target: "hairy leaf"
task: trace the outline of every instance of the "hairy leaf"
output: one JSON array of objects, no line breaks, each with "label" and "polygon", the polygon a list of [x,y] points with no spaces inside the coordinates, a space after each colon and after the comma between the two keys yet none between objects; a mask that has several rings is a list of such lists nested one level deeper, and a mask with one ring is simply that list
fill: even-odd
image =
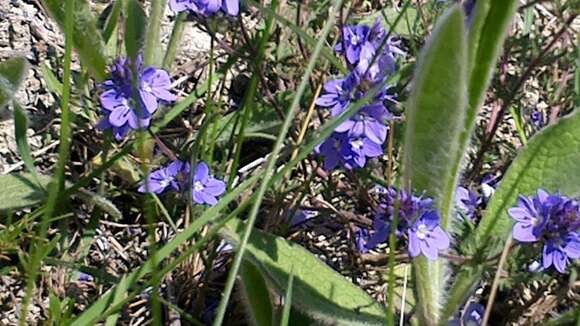
[{"label": "hairy leaf", "polygon": [[252,322],[251,325],[262,326],[268,326],[273,325],[272,305],[266,281],[259,270],[255,266],[248,262],[243,262],[240,271],[241,290],[240,293],[245,307]]},{"label": "hairy leaf", "polygon": [[[249,241],[245,258],[254,263],[271,282],[277,291],[282,295],[286,294],[289,276],[294,273],[292,305],[314,318],[333,325],[383,325],[385,313],[384,308],[363,291],[319,260],[311,253],[299,245],[280,238],[254,229]],[[245,228],[244,224],[234,220],[228,223],[227,227],[223,232],[224,236],[233,242],[238,244]]]},{"label": "hairy leaf", "polygon": [[0,193],[0,211],[3,211],[33,206],[40,203],[46,199],[46,193],[44,189],[50,183],[51,177],[38,175],[39,186],[36,180],[29,174],[10,174],[0,176],[0,189],[3,189]]},{"label": "hairy leaf", "polygon": [[143,48],[147,26],[147,20],[145,12],[137,0],[128,0],[126,6],[125,15],[126,13],[125,30],[125,46],[128,58],[136,58],[139,53]]},{"label": "hairy leaf", "polygon": [[[464,125],[465,119],[467,68],[467,43],[464,26],[464,17],[461,7],[455,6],[445,15],[441,17],[419,59],[408,109],[407,117],[408,121],[404,145],[404,177],[405,187],[419,191],[425,191],[428,196],[433,197],[441,215],[441,224],[444,229],[448,229],[449,216],[452,208],[458,172],[453,170],[459,159],[455,154],[460,145],[459,137]],[[439,318],[440,303],[443,299],[444,267],[441,261],[428,262],[423,256],[414,262],[415,286],[420,318],[424,324],[431,324]]]},{"label": "hairy leaf", "polygon": [[[76,0],[74,6],[74,23],[73,44],[81,60],[98,83],[106,78],[106,60],[104,43],[101,32],[97,29],[96,20],[91,12],[89,4],[87,0]],[[52,16],[58,24],[60,28],[64,30],[65,15],[64,6],[65,1],[59,0],[42,0],[41,2],[44,7]]]}]

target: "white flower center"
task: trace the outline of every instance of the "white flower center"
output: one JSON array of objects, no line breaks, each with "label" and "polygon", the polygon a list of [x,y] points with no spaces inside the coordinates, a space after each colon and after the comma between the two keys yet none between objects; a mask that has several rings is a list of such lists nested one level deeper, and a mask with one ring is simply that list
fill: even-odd
[{"label": "white flower center", "polygon": [[204,190],[205,186],[199,181],[196,181],[194,184],[194,189],[196,192],[200,192],[200,191]]},{"label": "white flower center", "polygon": [[357,150],[362,148],[363,144],[363,141],[360,139],[354,141],[350,144],[354,147],[353,148],[357,149]]},{"label": "white flower center", "polygon": [[420,240],[424,240],[427,236],[428,234],[428,230],[426,225],[425,224],[421,224],[418,226],[417,233],[416,231],[417,236]]},{"label": "white flower center", "polygon": [[358,44],[360,40],[358,36],[357,35],[353,35],[351,39],[351,43],[354,45],[357,45]]},{"label": "white flower center", "polygon": [[144,83],[143,85],[143,89],[147,92],[149,93],[152,92],[152,88],[151,87],[148,83]]}]

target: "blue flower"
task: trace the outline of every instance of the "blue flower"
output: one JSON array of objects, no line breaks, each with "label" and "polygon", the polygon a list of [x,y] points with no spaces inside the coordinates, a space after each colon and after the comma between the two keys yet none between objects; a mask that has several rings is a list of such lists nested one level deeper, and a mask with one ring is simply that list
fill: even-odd
[{"label": "blue flower", "polygon": [[[103,91],[100,96],[100,101],[105,117],[97,126],[100,130],[111,129],[116,140],[122,140],[130,130],[140,129],[149,127],[153,113],[157,110],[159,103],[168,103],[174,101],[176,97],[170,92],[171,84],[169,75],[166,71],[152,67],[143,68],[140,56],[133,67],[130,60],[123,58],[118,59],[111,67],[111,78],[100,84]],[[137,82],[133,83],[132,67],[136,72]],[[133,92],[133,85],[137,85],[137,91]],[[133,98],[136,92],[137,98]]]},{"label": "blue flower", "polygon": [[193,201],[199,204],[207,204],[212,206],[218,203],[217,198],[224,194],[226,189],[226,184],[222,181],[217,179],[210,175],[208,165],[203,162],[200,163],[195,166],[192,184],[192,195]]},{"label": "blue flower", "polygon": [[456,190],[455,197],[456,195],[456,205],[459,210],[462,214],[469,219],[474,219],[477,210],[482,202],[480,197],[474,192],[466,188],[459,186]]},{"label": "blue flower", "polygon": [[440,218],[438,212],[433,210],[423,213],[421,216],[408,231],[409,243],[408,247],[409,255],[412,257],[416,257],[422,254],[430,260],[436,260],[438,257],[438,252],[442,250],[448,249],[450,245],[450,241],[448,236],[445,232],[439,225]]},{"label": "blue flower", "polygon": [[170,0],[169,3],[170,9],[175,12],[190,11],[197,14],[204,16],[211,16],[215,14],[220,10],[225,13],[229,15],[234,16],[238,15],[240,5],[239,0]]},{"label": "blue flower", "polygon": [[571,260],[580,258],[580,203],[574,200],[561,195],[552,195],[541,189],[539,189],[536,196],[530,197],[520,196],[517,206],[509,209],[508,213],[516,222],[513,227],[512,232],[513,238],[523,243],[536,242],[543,242],[542,260],[544,269],[554,266],[560,273],[564,273]]},{"label": "blue flower", "polygon": [[138,191],[142,193],[149,192],[157,194],[161,194],[170,188],[176,191],[184,189],[187,185],[185,181],[189,177],[190,169],[189,163],[177,160],[172,162],[167,166],[154,171],[149,174],[146,182],[139,187]]}]

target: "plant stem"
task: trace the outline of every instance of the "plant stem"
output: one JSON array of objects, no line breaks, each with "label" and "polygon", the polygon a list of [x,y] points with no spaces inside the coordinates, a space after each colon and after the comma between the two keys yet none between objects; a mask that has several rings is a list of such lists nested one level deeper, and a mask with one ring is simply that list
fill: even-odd
[{"label": "plant stem", "polygon": [[144,62],[145,66],[160,66],[161,62],[160,50],[161,46],[160,37],[160,28],[166,6],[166,0],[151,0],[151,6],[144,48]]},{"label": "plant stem", "polygon": [[176,17],[172,32],[166,52],[164,57],[163,64],[163,68],[168,71],[171,71],[174,60],[182,37],[185,24],[185,20],[187,16],[187,12],[180,12]]}]

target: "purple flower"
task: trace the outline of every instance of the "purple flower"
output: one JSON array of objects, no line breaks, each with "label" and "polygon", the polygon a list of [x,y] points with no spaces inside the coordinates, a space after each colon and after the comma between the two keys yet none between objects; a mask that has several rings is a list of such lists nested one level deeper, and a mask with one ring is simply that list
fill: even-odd
[{"label": "purple flower", "polygon": [[538,190],[538,196],[533,198],[522,196],[519,197],[518,202],[518,206],[509,209],[508,212],[511,217],[517,221],[513,228],[513,238],[521,242],[534,242],[539,240],[542,235],[544,227],[549,217],[544,214],[549,210],[550,202],[550,197],[544,190]]},{"label": "purple flower", "polygon": [[344,134],[334,133],[322,143],[317,146],[315,150],[316,152],[324,157],[324,168],[327,170],[332,170],[339,165],[345,166],[345,158],[352,156],[352,153],[350,149],[349,141],[348,137]]},{"label": "purple flower", "polygon": [[536,128],[540,129],[544,127],[545,126],[545,122],[544,117],[541,111],[537,110],[533,110],[530,115],[530,119],[532,123]]},{"label": "purple flower", "polygon": [[553,265],[558,272],[564,273],[571,260],[580,258],[580,203],[561,195],[551,195],[540,188],[534,197],[519,196],[518,206],[509,209],[508,213],[516,222],[513,227],[512,234],[515,239],[521,242],[543,242],[542,261],[543,270]]},{"label": "purple flower", "polygon": [[238,15],[240,5],[238,0],[170,0],[169,3],[170,9],[175,12],[190,11],[203,16],[211,16],[215,14],[220,10],[225,13],[229,15],[234,16]]},{"label": "purple flower", "polygon": [[342,38],[335,47],[335,51],[340,54],[344,54],[349,64],[356,65],[359,61],[361,52],[363,48],[367,44],[371,30],[371,28],[365,25],[351,25],[349,26],[345,26],[342,31]]},{"label": "purple flower", "polygon": [[481,198],[474,192],[466,188],[459,186],[456,190],[456,206],[462,214],[466,217],[470,219],[474,218],[477,210],[481,203]]},{"label": "purple flower", "polygon": [[331,115],[335,117],[342,113],[352,102],[361,98],[362,94],[356,90],[358,83],[357,76],[354,74],[350,74],[343,79],[331,80],[325,83],[324,88],[325,93],[315,101],[318,106],[331,108]]},{"label": "purple flower", "polygon": [[366,137],[361,136],[356,138],[349,138],[348,142],[350,149],[350,155],[343,157],[344,161],[344,167],[349,170],[355,168],[363,168],[366,164],[367,158],[373,158],[381,156],[383,153],[383,148],[378,144]]},{"label": "purple flower", "polygon": [[209,167],[206,163],[202,162],[196,165],[194,172],[192,184],[192,195],[193,201],[199,204],[207,204],[212,206],[218,203],[217,198],[225,193],[226,187],[225,183],[222,181],[217,179],[210,175]]},{"label": "purple flower", "polygon": [[439,214],[435,211],[428,211],[423,214],[408,231],[409,243],[408,247],[409,255],[412,257],[416,257],[422,254],[430,260],[436,260],[438,257],[438,252],[449,248],[450,242],[448,235],[445,232],[439,225]]},{"label": "purple flower", "polygon": [[485,307],[477,302],[472,302],[468,304],[463,313],[462,321],[464,326],[477,326],[481,325],[483,318]]},{"label": "purple flower", "polygon": [[148,175],[147,181],[139,187],[138,191],[142,193],[149,192],[159,194],[165,192],[169,187],[176,191],[180,191],[186,187],[188,183],[184,182],[188,178],[190,171],[189,163],[177,160],[171,163],[167,166],[154,171]]},{"label": "purple flower", "polygon": [[318,214],[314,211],[308,210],[297,210],[295,214],[291,217],[290,222],[290,227],[295,227],[302,224],[307,222]]},{"label": "purple flower", "polygon": [[356,113],[352,117],[344,122],[335,129],[336,132],[348,132],[349,137],[360,137],[364,136],[379,145],[384,143],[386,139],[388,128],[384,121],[393,117],[388,110],[381,104],[374,104],[372,105],[368,105],[364,107]]},{"label": "purple flower", "polygon": [[151,67],[142,68],[140,56],[138,57],[135,64],[136,75],[139,80],[137,84],[138,103],[135,103],[133,88],[132,65],[130,60],[123,58],[118,59],[111,67],[111,78],[101,84],[103,91],[99,98],[105,117],[97,126],[100,130],[111,129],[116,139],[120,141],[126,136],[129,131],[148,127],[153,113],[157,110],[159,102],[168,103],[175,100],[175,96],[170,91],[171,83],[169,75],[163,70]]},{"label": "purple flower", "polygon": [[375,215],[373,222],[373,231],[368,238],[366,245],[367,249],[373,249],[381,243],[386,242],[391,231],[390,225],[392,224],[394,216],[395,208],[398,207],[396,236],[400,237],[406,233],[414,220],[425,212],[432,210],[433,201],[429,198],[424,198],[418,197],[404,190],[398,191],[394,188],[385,188],[379,194],[379,208]]},{"label": "purple flower", "polygon": [[375,247],[373,246],[374,247],[369,246],[369,233],[368,229],[360,228],[355,231],[355,239],[357,250],[362,253],[366,253],[371,249]]}]

